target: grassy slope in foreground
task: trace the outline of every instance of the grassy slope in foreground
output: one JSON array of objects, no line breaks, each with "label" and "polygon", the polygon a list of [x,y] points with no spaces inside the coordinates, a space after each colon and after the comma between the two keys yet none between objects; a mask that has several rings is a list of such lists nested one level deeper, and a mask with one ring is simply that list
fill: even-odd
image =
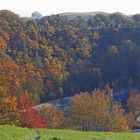
[{"label": "grassy slope in foreground", "polygon": [[14,126],[6,125],[2,125],[4,126],[0,126],[0,140],[35,140],[34,136],[35,134],[33,133],[35,132],[27,128],[22,128]]},{"label": "grassy slope in foreground", "polygon": [[[61,130],[41,129],[37,129],[39,130],[39,134],[41,138],[38,140],[54,140],[51,138],[55,138],[56,137],[61,140],[140,140],[140,133],[114,133],[108,132],[110,133],[100,132],[86,132],[70,130]],[[36,132],[35,130],[31,130],[26,128],[22,128],[14,126],[4,125],[5,126],[0,126],[0,140],[35,140],[35,136],[36,136],[35,132]]]},{"label": "grassy slope in foreground", "polygon": [[61,140],[140,140],[140,133],[120,133],[104,132],[86,132],[70,130],[58,130],[40,129],[39,131],[41,138],[40,140],[54,140],[51,138],[55,138],[55,137]]}]

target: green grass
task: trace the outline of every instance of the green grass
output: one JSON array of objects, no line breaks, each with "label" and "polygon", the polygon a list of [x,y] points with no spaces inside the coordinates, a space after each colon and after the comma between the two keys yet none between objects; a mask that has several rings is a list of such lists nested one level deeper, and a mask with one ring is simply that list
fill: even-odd
[{"label": "green grass", "polygon": [[140,133],[120,133],[104,132],[85,132],[70,130],[56,130],[40,129],[39,131],[41,138],[40,140],[140,140]]},{"label": "green grass", "polygon": [[35,140],[34,137],[35,133],[34,135],[34,131],[31,130],[26,128],[22,128],[14,126],[6,125],[2,125],[4,126],[0,126],[0,140]]},{"label": "green grass", "polygon": [[35,137],[37,134],[36,135],[37,131],[39,136],[40,134],[40,139],[38,140],[140,140],[140,133],[121,133],[103,132],[86,132],[70,130],[66,130],[44,129],[39,129],[33,130],[25,128],[22,128],[14,126],[4,125],[5,126],[0,126],[0,140],[36,140]]}]

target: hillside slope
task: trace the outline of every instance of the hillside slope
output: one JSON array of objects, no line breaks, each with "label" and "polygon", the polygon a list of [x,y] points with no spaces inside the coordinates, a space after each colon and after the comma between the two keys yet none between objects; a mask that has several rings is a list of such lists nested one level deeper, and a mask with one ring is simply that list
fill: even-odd
[{"label": "hillside slope", "polygon": [[[0,72],[4,75],[8,76],[5,72],[7,70],[11,71],[10,65],[14,65],[13,71],[14,77],[16,77],[15,82],[15,86],[20,86],[16,90],[15,96],[26,90],[36,102],[43,102],[52,99],[68,96],[72,96],[77,93],[84,91],[90,91],[96,88],[101,88],[108,83],[114,90],[124,88],[134,87],[139,88],[140,86],[140,37],[140,15],[135,15],[131,17],[117,13],[112,14],[96,13],[81,13],[81,15],[95,15],[86,21],[80,16],[76,18],[70,19],[66,16],[58,15],[54,15],[46,17],[42,17],[41,19],[32,19],[22,18],[10,11],[2,10],[0,13],[0,53],[1,67]],[[19,72],[14,72],[15,68]],[[9,77],[6,79],[11,78],[9,71]],[[64,14],[65,15],[69,15],[72,13]],[[7,88],[6,84],[2,85]],[[4,77],[1,81],[5,81]],[[7,60],[9,64],[6,64]]]}]

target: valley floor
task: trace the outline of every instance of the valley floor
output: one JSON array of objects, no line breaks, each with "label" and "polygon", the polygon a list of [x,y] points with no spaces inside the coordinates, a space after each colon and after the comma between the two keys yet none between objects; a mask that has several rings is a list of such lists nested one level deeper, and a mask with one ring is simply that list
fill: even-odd
[{"label": "valley floor", "polygon": [[0,140],[140,140],[140,133],[121,133],[103,132],[86,132],[70,130],[65,130],[43,129],[35,129],[20,128],[20,127],[4,125],[0,127]]}]

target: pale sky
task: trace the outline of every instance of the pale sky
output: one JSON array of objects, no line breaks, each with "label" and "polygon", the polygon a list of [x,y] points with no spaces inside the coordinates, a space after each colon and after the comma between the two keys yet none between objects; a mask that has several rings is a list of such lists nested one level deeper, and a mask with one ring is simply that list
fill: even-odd
[{"label": "pale sky", "polygon": [[116,12],[120,12],[126,14],[133,14],[140,13],[140,0],[0,0],[0,10],[3,9],[11,10],[12,11],[20,15],[21,16],[30,16],[32,12],[37,11],[38,11],[43,15],[45,16],[46,15],[54,14],[66,12],[90,12],[99,11],[111,13]]}]

